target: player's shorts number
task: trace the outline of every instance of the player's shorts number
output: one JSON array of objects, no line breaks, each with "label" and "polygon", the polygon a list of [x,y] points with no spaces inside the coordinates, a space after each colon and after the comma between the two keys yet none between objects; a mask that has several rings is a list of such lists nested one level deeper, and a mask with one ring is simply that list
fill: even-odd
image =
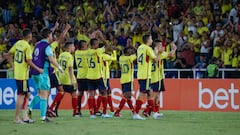
[{"label": "player's shorts number", "polygon": [[16,51],[15,60],[17,63],[22,63],[23,61],[23,51],[17,49]]}]

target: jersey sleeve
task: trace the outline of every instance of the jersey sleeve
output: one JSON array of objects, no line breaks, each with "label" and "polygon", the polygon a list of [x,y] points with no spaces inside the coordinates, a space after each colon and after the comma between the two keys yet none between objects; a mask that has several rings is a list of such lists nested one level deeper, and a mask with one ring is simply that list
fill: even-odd
[{"label": "jersey sleeve", "polygon": [[46,56],[54,56],[53,52],[50,46],[48,46],[45,51]]},{"label": "jersey sleeve", "polygon": [[105,52],[105,48],[103,46],[102,48],[98,48],[96,51],[98,55],[100,55],[104,53]]},{"label": "jersey sleeve", "polygon": [[114,51],[112,55],[104,54],[102,56],[103,60],[108,61],[112,61],[117,60],[116,51]]},{"label": "jersey sleeve", "polygon": [[26,50],[25,54],[26,52],[26,58],[27,60],[32,59],[32,53],[31,46],[28,45],[26,49]]},{"label": "jersey sleeve", "polygon": [[9,51],[9,53],[14,54],[16,50],[16,45],[14,45]]},{"label": "jersey sleeve", "polygon": [[147,51],[150,58],[155,59],[156,57],[156,55],[154,53],[153,49],[152,49],[149,47]]},{"label": "jersey sleeve", "polygon": [[130,56],[130,60],[132,63],[135,59],[136,61],[137,56],[136,58],[136,55],[132,55]]},{"label": "jersey sleeve", "polygon": [[165,52],[165,51],[161,53],[160,58],[162,59],[166,59],[169,55],[171,53],[167,52]]},{"label": "jersey sleeve", "polygon": [[70,55],[69,59],[68,60],[68,65],[66,66],[70,67],[73,67],[74,62],[73,58],[74,57]]}]

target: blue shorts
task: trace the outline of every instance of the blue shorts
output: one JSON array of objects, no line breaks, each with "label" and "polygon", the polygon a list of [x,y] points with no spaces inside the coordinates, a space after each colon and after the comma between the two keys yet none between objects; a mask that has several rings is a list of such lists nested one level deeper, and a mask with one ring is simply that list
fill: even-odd
[{"label": "blue shorts", "polygon": [[57,73],[54,73],[49,75],[50,79],[50,82],[51,88],[57,88],[58,86],[62,86],[62,85],[57,75],[55,74]]},{"label": "blue shorts", "polygon": [[32,75],[32,77],[34,81],[35,85],[38,91],[39,90],[45,90],[50,91],[50,79],[48,74],[44,73],[42,74],[36,75]]},{"label": "blue shorts", "polygon": [[76,87],[75,89],[73,85],[63,85],[63,88],[65,92],[72,93],[77,90],[76,89]]},{"label": "blue shorts", "polygon": [[145,79],[147,80],[138,80],[139,84],[140,88],[139,86],[140,92],[142,92],[147,93],[145,92],[149,91],[150,81],[150,79]]},{"label": "blue shorts", "polygon": [[123,93],[127,92],[131,92],[133,89],[133,82],[129,82],[127,83],[121,84]]},{"label": "blue shorts", "polygon": [[77,79],[78,85],[78,90],[81,91],[87,91],[88,89],[88,80],[86,79]]},{"label": "blue shorts", "polygon": [[88,90],[97,90],[97,89],[101,92],[105,91],[106,89],[102,78],[95,80],[90,80],[89,78],[88,83]]},{"label": "blue shorts", "polygon": [[160,91],[165,91],[165,89],[164,80],[162,78],[161,83]]},{"label": "blue shorts", "polygon": [[153,83],[150,85],[151,89],[155,92],[159,92],[160,90],[160,82],[157,82]]},{"label": "blue shorts", "polygon": [[30,92],[29,88],[29,84],[28,80],[16,80],[17,92],[18,95],[27,95],[28,92]]}]

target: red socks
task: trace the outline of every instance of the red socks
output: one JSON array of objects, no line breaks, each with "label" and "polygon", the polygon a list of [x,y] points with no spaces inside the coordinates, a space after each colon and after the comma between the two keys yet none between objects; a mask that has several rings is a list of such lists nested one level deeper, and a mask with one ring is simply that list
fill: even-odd
[{"label": "red socks", "polygon": [[114,109],[112,103],[112,99],[111,95],[109,95],[107,96],[109,107],[110,105],[110,111],[113,112],[114,112]]},{"label": "red socks", "polygon": [[72,102],[73,112],[74,115],[77,114],[78,102],[78,98],[76,97],[74,98],[72,98]]},{"label": "red socks", "polygon": [[135,112],[138,114],[140,110],[143,103],[143,101],[138,99],[136,102],[136,105]]},{"label": "red socks", "polygon": [[102,100],[102,96],[100,95],[99,94],[97,101],[97,105],[95,105],[95,112],[98,112],[101,105]]},{"label": "red socks", "polygon": [[149,99],[148,101],[149,109],[150,110],[153,112],[156,112],[155,105],[153,99]]},{"label": "red socks", "polygon": [[116,112],[116,113],[120,113],[120,112],[124,106],[126,101],[125,97],[124,99],[123,97],[122,100],[120,102],[119,107]]},{"label": "red socks", "polygon": [[157,104],[155,106],[156,112],[158,112],[159,114],[160,108],[160,101],[157,101]]},{"label": "red socks", "polygon": [[90,115],[94,115],[94,106],[95,102],[94,104],[95,101],[94,97],[89,97],[88,99],[88,103],[90,114]]},{"label": "red socks", "polygon": [[63,93],[62,92],[58,92],[56,96],[55,97],[53,102],[49,108],[50,110],[54,110],[53,109],[62,98],[63,97]]},{"label": "red socks", "polygon": [[107,97],[102,97],[103,110],[103,114],[106,114],[107,112],[107,100],[108,102]]},{"label": "red socks", "polygon": [[130,98],[129,100],[128,98],[127,103],[131,111],[134,112],[134,108],[132,104],[132,100]]}]

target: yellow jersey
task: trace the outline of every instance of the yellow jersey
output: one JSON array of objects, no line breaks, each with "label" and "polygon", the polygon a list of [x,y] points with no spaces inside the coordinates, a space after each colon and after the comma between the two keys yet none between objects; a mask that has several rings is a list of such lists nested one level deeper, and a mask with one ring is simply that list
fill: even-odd
[{"label": "yellow jersey", "polygon": [[75,60],[77,68],[77,79],[86,79],[87,77],[88,67],[87,58],[88,50],[79,50],[75,51]]},{"label": "yellow jersey", "polygon": [[[59,45],[57,41],[55,41],[51,43],[50,46],[53,52],[55,60],[57,60],[56,53],[56,49],[58,46]],[[58,71],[58,68],[56,67],[51,63],[51,67],[55,70],[52,72]]]},{"label": "yellow jersey", "polygon": [[121,57],[120,55],[119,61],[121,69],[121,74],[120,83],[123,84],[130,82],[132,82],[134,79],[133,75],[134,73],[134,66],[133,62],[136,58],[136,55],[127,56],[123,55]]},{"label": "yellow jersey", "polygon": [[[65,71],[62,73],[57,74],[59,75],[59,78],[62,84],[65,85],[72,85],[70,75],[69,68],[72,67],[73,69],[74,59],[71,53],[67,52],[62,52],[64,53],[61,53],[58,60],[59,64],[62,68]],[[74,75],[73,76],[73,83],[77,82],[76,81],[75,77],[74,76]],[[73,74],[75,74],[73,72],[72,70],[72,74]]]},{"label": "yellow jersey", "polygon": [[94,80],[102,78],[102,71],[100,65],[100,59],[101,55],[105,52],[105,48],[99,48],[97,49],[89,49],[87,55],[87,61],[88,65],[87,78],[88,79]]},{"label": "yellow jersey", "polygon": [[232,67],[234,68],[238,68],[239,67],[240,57],[240,56],[234,56],[232,59]]},{"label": "yellow jersey", "polygon": [[18,40],[10,50],[9,53],[13,54],[14,56],[14,78],[17,80],[27,80],[29,77],[29,66],[26,61],[32,59],[32,53],[31,48],[28,42],[24,40]]},{"label": "yellow jersey", "polygon": [[142,46],[141,44],[137,50],[137,64],[138,62],[137,66],[138,68],[137,77],[139,79],[151,79],[151,72],[152,60],[156,58],[155,54],[154,53],[152,48],[144,44],[142,44]]},{"label": "yellow jersey", "polygon": [[103,74],[102,75],[103,79],[107,79],[110,78],[110,72],[109,68],[112,61],[116,61],[117,60],[116,51],[113,51],[113,54],[111,55],[105,53],[101,55],[101,59],[100,63],[101,65],[100,64],[102,71]]},{"label": "yellow jersey", "polygon": [[163,59],[166,59],[169,55],[169,53],[167,52],[162,52],[159,57],[161,58],[157,61],[159,62],[154,62],[152,63],[151,76],[151,83],[155,83],[161,81],[163,78],[164,80],[164,64]]},{"label": "yellow jersey", "polygon": [[232,60],[230,59],[230,55],[231,57],[233,50],[232,52],[232,48],[228,47],[230,48],[227,48],[227,49],[223,51],[223,57],[224,65],[232,65]]},{"label": "yellow jersey", "polygon": [[221,51],[222,53],[220,46],[215,46],[213,50],[213,57],[218,58],[222,57],[221,56]]}]

